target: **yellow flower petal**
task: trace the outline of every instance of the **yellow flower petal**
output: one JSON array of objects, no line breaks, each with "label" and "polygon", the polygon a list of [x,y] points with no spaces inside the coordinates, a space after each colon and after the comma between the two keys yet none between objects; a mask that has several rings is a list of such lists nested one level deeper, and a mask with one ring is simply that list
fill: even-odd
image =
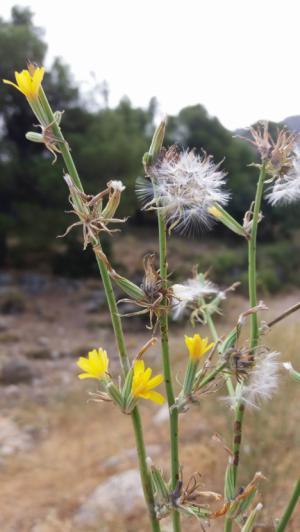
[{"label": "yellow flower petal", "polygon": [[11,81],[4,79],[3,78],[3,82],[6,84],[12,85],[14,87],[18,90],[23,93],[23,92],[18,85],[14,83]]},{"label": "yellow flower petal", "polygon": [[206,336],[203,340],[199,334],[196,334],[192,337],[185,336],[185,342],[189,352],[189,357],[192,359],[196,360],[202,357],[205,353],[211,349],[214,344],[213,342],[209,344],[208,343],[208,339]]},{"label": "yellow flower petal", "polygon": [[163,395],[158,392],[154,391],[150,391],[145,398],[154,402],[157,404],[161,405],[162,404],[165,402],[165,399]]},{"label": "yellow flower petal", "polygon": [[80,357],[77,362],[77,366],[86,373],[79,375],[79,378],[94,378],[100,380],[106,378],[106,374],[108,369],[109,361],[106,351],[101,348],[97,349],[99,350],[94,349],[88,353],[88,358]]},{"label": "yellow flower petal", "polygon": [[145,369],[144,361],[140,360],[136,360],[134,364],[133,377],[132,383],[131,392],[134,397],[138,397],[151,400],[161,405],[164,401],[164,397],[159,393],[151,390],[163,382],[163,375],[158,375],[151,378],[152,372],[151,368]]},{"label": "yellow flower petal", "polygon": [[163,381],[164,380],[163,375],[159,374],[151,379],[147,384],[147,389],[150,390],[155,387],[159,386]]},{"label": "yellow flower petal", "polygon": [[39,93],[41,85],[44,75],[44,67],[35,67],[32,65],[27,68],[30,68],[30,71],[25,69],[20,72],[15,72],[16,84],[7,80],[2,80],[6,83],[12,85],[25,95],[28,100],[33,100],[38,98]]},{"label": "yellow flower petal", "polygon": [[143,373],[145,368],[144,361],[142,360],[136,360],[134,364],[134,374]]}]

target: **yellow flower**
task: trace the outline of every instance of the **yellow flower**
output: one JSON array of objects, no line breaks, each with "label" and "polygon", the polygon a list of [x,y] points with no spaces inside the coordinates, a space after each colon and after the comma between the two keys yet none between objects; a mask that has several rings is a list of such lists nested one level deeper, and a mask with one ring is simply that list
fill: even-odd
[{"label": "yellow flower", "polygon": [[78,375],[79,379],[94,378],[100,380],[105,378],[108,369],[109,361],[106,351],[101,348],[97,349],[99,350],[94,349],[88,353],[88,358],[82,357],[78,358],[77,365],[85,372]]},{"label": "yellow flower", "polygon": [[209,351],[214,344],[213,342],[209,344],[208,343],[208,339],[206,336],[203,340],[199,334],[196,334],[192,337],[185,336],[185,342],[189,352],[189,357],[194,360],[200,359],[207,351]]},{"label": "yellow flower", "polygon": [[136,360],[134,364],[134,369],[132,385],[131,392],[134,397],[139,397],[153,401],[158,404],[163,404],[165,399],[161,394],[152,390],[163,382],[163,375],[158,375],[152,378],[151,377],[152,371],[149,367],[145,370],[144,360]]},{"label": "yellow flower", "polygon": [[34,67],[31,64],[26,70],[22,70],[22,72],[15,72],[16,84],[8,80],[3,80],[4,83],[9,84],[13,86],[26,96],[29,100],[34,100],[38,98],[39,92],[44,75],[44,67]]}]

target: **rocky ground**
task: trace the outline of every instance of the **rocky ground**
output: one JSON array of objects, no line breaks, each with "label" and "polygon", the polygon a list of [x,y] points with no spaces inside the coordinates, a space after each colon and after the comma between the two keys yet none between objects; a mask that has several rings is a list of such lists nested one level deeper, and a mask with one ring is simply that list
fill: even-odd
[{"label": "rocky ground", "polygon": [[[2,274],[0,279],[0,529],[4,532],[115,532],[141,532],[149,530],[144,510],[136,463],[136,457],[130,419],[110,405],[91,402],[89,392],[97,389],[93,381],[80,382],[77,378],[76,358],[99,346],[106,348],[113,362],[112,371],[116,376],[118,369],[115,345],[102,287],[97,280],[69,281],[30,274]],[[266,526],[257,530],[273,530],[272,526],[286,504],[293,482],[299,474],[300,411],[297,407],[300,388],[283,373],[277,396],[260,410],[248,413],[242,453],[241,485],[249,481],[255,472],[261,470],[268,479],[261,487],[261,499],[264,505],[260,523]],[[227,456],[222,447],[212,436],[217,432],[229,444],[232,419],[230,409],[213,394],[203,397],[203,405],[191,410],[180,418],[181,458],[184,479],[188,479],[195,471],[201,472],[203,489],[221,492]],[[141,407],[148,455],[168,473],[168,431],[166,409],[145,402]],[[282,360],[292,360],[300,368],[298,348],[300,337],[299,316],[293,315],[266,336],[266,342],[282,352]],[[139,318],[130,318],[125,321],[128,348],[133,357],[149,336],[144,321]],[[182,326],[171,325],[171,349],[174,372],[180,381],[186,354],[184,346]],[[247,308],[247,302],[237,295],[225,306],[224,316],[218,321],[221,333],[231,326],[239,312]],[[300,300],[300,292],[275,298],[267,316],[276,316],[281,309]],[[158,344],[147,353],[147,360],[155,369],[160,369]],[[293,532],[300,530],[300,512],[296,511],[289,530]],[[182,530],[201,530],[200,524],[186,519]],[[222,522],[213,522],[209,530],[222,531]],[[162,525],[164,532],[171,529],[166,520]]]}]

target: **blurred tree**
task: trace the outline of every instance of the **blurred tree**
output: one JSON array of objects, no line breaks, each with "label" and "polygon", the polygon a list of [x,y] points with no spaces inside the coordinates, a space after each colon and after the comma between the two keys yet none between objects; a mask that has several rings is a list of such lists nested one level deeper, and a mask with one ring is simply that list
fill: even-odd
[{"label": "blurred tree", "polygon": [[[28,142],[25,138],[25,133],[33,128],[34,119],[25,99],[18,91],[2,85],[0,98],[0,266],[8,257],[6,251],[8,236],[15,246],[10,246],[9,263],[13,265],[32,266],[51,263],[55,271],[67,273],[76,260],[76,249],[79,261],[85,273],[88,260],[80,261],[81,251],[77,241],[79,233],[74,231],[63,241],[56,241],[55,236],[64,232],[66,226],[71,222],[64,213],[67,207],[67,189],[62,177],[64,169],[63,162],[59,159],[54,167],[50,163],[53,156],[39,145]],[[122,179],[126,186],[119,215],[131,215],[133,221],[143,221],[143,216],[135,217],[138,207],[134,189],[136,177],[142,173],[141,157],[149,145],[158,111],[158,103],[155,97],[151,99],[147,109],[134,108],[128,98],[123,98],[115,109],[109,108],[109,90],[106,82],[99,83],[95,79],[94,92],[88,92],[82,96],[73,80],[69,67],[57,58],[45,74],[44,85],[53,109],[67,110],[62,119],[63,130],[70,144],[87,192],[95,193],[103,189],[109,179]],[[165,145],[176,143],[184,147],[195,147],[199,152],[203,149],[214,156],[216,162],[222,161],[222,168],[228,172],[228,183],[232,196],[229,211],[240,220],[247,209],[255,191],[256,169],[248,166],[256,157],[250,144],[235,137],[219,123],[217,118],[209,116],[202,104],[183,108],[177,116],[169,116]],[[13,72],[26,68],[26,59],[43,64],[47,49],[42,30],[34,25],[32,12],[28,8],[13,7],[10,21],[0,20],[0,78],[13,79]],[[271,209],[265,206],[275,224],[275,234],[286,236],[292,227],[299,225],[299,214],[296,209]],[[274,231],[274,225],[264,223],[264,236],[270,239]],[[216,235],[224,230],[220,223]]]}]

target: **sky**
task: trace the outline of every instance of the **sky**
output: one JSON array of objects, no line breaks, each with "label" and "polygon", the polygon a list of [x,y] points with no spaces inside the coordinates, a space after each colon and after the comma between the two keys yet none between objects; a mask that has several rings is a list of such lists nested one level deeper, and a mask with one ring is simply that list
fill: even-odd
[{"label": "sky", "polygon": [[110,90],[110,105],[115,106],[123,95],[127,95],[134,105],[146,107],[151,97],[156,96],[160,104],[161,114],[174,114],[185,106],[202,103],[211,115],[218,117],[225,127],[232,129],[248,126],[259,119],[279,121],[291,115],[300,114],[299,34],[300,14],[300,2],[296,0],[207,0],[88,0],[76,2],[59,0],[21,0],[15,1],[1,0],[0,15],[8,19],[12,5],[29,6],[35,14],[35,24],[45,29],[45,39],[49,46],[46,63],[49,68],[54,57],[59,56],[70,66],[74,77],[83,90],[87,90],[96,78],[99,82],[107,80]]}]

